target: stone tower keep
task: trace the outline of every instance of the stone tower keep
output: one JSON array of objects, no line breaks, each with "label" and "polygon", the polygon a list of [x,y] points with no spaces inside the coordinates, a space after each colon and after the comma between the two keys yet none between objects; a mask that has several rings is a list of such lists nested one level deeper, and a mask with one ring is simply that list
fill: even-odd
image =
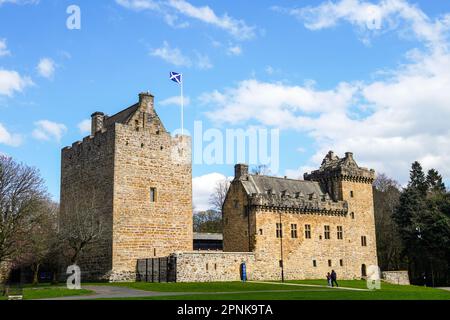
[{"label": "stone tower keep", "polygon": [[[372,185],[375,178],[375,173],[373,169],[369,169],[358,166],[351,152],[346,152],[344,158],[340,158],[331,151],[325,157],[321,165],[320,169],[304,175],[305,180],[315,181],[319,182],[323,189],[327,191],[335,201],[345,201],[348,205],[348,212],[352,222],[348,226],[348,232],[357,242],[360,238],[364,245],[364,249],[361,253],[361,256],[373,257],[366,260],[377,266],[375,226],[373,195]],[[361,268],[368,267],[365,263]],[[365,269],[360,272],[364,273]]]},{"label": "stone tower keep", "polygon": [[98,111],[92,115],[91,135],[62,150],[61,183],[61,205],[60,222],[61,228],[70,228],[67,217],[76,216],[82,208],[91,210],[102,224],[102,238],[84,252],[79,262],[83,279],[135,280],[136,260],[141,258],[162,257],[176,251],[192,251],[192,193],[191,138],[186,136],[171,136],[162,123],[154,108],[154,97],[148,93],[141,93],[139,97],[139,102],[110,117]]}]

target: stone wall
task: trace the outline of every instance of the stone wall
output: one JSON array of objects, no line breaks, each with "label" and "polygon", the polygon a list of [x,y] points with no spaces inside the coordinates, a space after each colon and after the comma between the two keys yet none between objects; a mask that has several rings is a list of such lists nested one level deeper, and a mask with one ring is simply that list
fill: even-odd
[{"label": "stone wall", "polygon": [[240,281],[240,266],[242,262],[246,262],[247,276],[248,280],[256,280],[254,276],[255,268],[255,257],[254,253],[243,252],[180,252],[172,255],[172,256],[176,257],[176,262],[177,282],[211,282],[215,281],[219,282],[224,281]]},{"label": "stone wall", "polygon": [[[246,181],[255,180],[247,177],[235,177],[224,203],[224,251],[238,252],[246,251],[255,253],[255,267],[252,275],[254,279],[274,280],[279,279],[282,271],[280,260],[283,260],[283,271],[286,279],[324,279],[327,273],[334,269],[340,279],[361,279],[370,265],[377,265],[377,260],[374,215],[372,185],[374,172],[363,168],[355,167],[360,177],[348,177],[334,174],[328,181],[321,180],[320,172],[315,173],[324,190],[331,192],[322,199],[318,199],[307,205],[297,204],[298,199],[287,198],[277,195],[271,195],[272,202],[254,205],[258,197],[264,196],[264,190],[271,190],[270,179],[265,186],[261,186],[258,194],[252,193],[248,194],[244,188]],[[276,226],[278,222],[282,224],[283,238],[277,237]],[[305,225],[311,225],[311,238],[305,237]],[[330,239],[325,239],[325,225],[330,227]],[[342,227],[343,238],[338,240],[338,227]],[[366,245],[362,245],[362,236],[366,238]],[[350,152],[345,158],[353,161]],[[291,233],[296,226],[297,237]],[[335,207],[341,207],[341,210],[334,210]],[[273,180],[274,184],[283,182]]]},{"label": "stone wall", "polygon": [[[112,263],[112,225],[114,150],[115,137],[113,131],[104,131],[84,138],[82,142],[75,142],[71,147],[67,147],[62,150],[61,162],[61,179],[60,212],[59,220],[60,228],[73,228],[72,224],[77,223],[76,216],[88,215],[85,213],[90,211],[101,220],[102,235],[97,243],[85,249],[78,262],[81,270],[83,280],[92,280],[108,278]],[[65,276],[66,268],[70,263],[66,260],[61,260],[61,275]]]},{"label": "stone wall", "polygon": [[10,270],[9,265],[7,262],[2,262],[4,263],[0,263],[0,284],[6,282],[8,274]]},{"label": "stone wall", "polygon": [[[186,136],[173,137],[165,129],[154,108],[153,96],[147,93],[139,94],[138,103],[110,117],[98,112],[92,115],[93,127],[92,135],[62,150],[61,179],[61,212],[59,221],[61,228],[70,228],[69,217],[86,206],[102,220],[102,239],[86,250],[78,263],[81,269],[83,280],[97,279],[106,279],[112,281],[135,281],[137,259],[166,256],[177,251],[191,251],[193,246],[192,225],[192,180],[191,157],[191,138]],[[151,189],[155,190],[155,202],[150,199]]]},{"label": "stone wall", "polygon": [[393,284],[404,285],[410,285],[409,276],[408,271],[383,271],[382,274],[382,278],[385,282]]},{"label": "stone wall", "polygon": [[[167,133],[163,132],[157,133],[144,129],[137,131],[134,127],[116,124],[116,141],[114,181],[113,264],[113,276],[115,280],[120,274],[133,273],[136,268],[136,259],[156,257],[163,257],[177,251],[191,251],[193,246],[192,215],[192,185],[190,137],[177,137],[173,138]],[[156,202],[150,202],[150,188],[156,188]]]}]

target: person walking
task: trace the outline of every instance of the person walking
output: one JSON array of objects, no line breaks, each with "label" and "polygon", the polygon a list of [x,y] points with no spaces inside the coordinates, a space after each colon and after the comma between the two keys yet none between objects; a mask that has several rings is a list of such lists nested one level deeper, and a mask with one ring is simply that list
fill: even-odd
[{"label": "person walking", "polygon": [[337,279],[337,275],[335,271],[333,270],[332,269],[331,276],[331,284],[333,287],[335,283],[336,285],[337,288],[338,286]]},{"label": "person walking", "polygon": [[331,275],[329,271],[326,276],[327,280],[327,286],[331,287],[332,285]]}]

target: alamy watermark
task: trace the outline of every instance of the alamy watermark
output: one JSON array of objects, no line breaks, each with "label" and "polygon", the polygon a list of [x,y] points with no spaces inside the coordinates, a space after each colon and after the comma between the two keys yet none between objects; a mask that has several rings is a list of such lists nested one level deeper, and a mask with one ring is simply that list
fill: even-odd
[{"label": "alamy watermark", "polygon": [[73,290],[80,290],[81,288],[81,271],[79,267],[75,264],[68,267],[66,272],[69,276],[66,283],[68,289]]},{"label": "alamy watermark", "polygon": [[71,5],[67,7],[66,12],[69,16],[66,21],[66,27],[70,30],[80,30],[81,28],[81,10],[79,6],[77,5]]},{"label": "alamy watermark", "polygon": [[367,279],[366,277],[367,288],[371,290],[380,290],[381,288],[381,271],[379,267],[375,265],[370,265],[367,270]]},{"label": "alamy watermark", "polygon": [[[195,121],[193,135],[185,129],[183,134],[192,135],[193,153],[192,158],[193,164],[200,165],[233,165],[237,163],[246,163],[250,165],[263,165],[267,167],[272,174],[277,174],[280,166],[280,133],[279,129],[255,128],[241,129],[243,128],[227,129],[221,130],[217,128],[209,128],[205,129],[202,121]],[[180,157],[180,161],[189,161],[190,159]],[[181,133],[181,130],[176,130],[174,134]],[[174,153],[173,158],[178,155]]]}]

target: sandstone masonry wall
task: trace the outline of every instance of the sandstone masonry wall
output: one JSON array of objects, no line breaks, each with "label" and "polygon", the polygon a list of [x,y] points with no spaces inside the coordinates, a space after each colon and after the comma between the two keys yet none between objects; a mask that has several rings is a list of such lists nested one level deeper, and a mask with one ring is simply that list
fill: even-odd
[{"label": "sandstone masonry wall", "polygon": [[404,285],[410,285],[409,276],[408,271],[404,270],[406,271],[386,271],[382,272],[382,278],[385,282],[393,284]]},{"label": "sandstone masonry wall", "polygon": [[246,262],[247,276],[248,280],[255,280],[253,276],[256,268],[255,263],[255,257],[254,253],[244,252],[186,252],[173,253],[177,260],[177,282],[192,282],[235,281],[240,281],[240,266],[242,262]]}]

